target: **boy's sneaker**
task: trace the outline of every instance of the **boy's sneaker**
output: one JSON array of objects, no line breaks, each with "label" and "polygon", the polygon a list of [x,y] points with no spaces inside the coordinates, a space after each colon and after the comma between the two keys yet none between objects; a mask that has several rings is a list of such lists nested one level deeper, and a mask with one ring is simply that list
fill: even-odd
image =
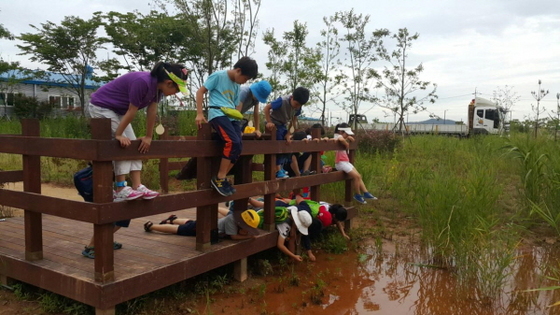
[{"label": "boy's sneaker", "polygon": [[236,190],[226,178],[222,184],[226,189],[230,192],[229,195],[232,195],[236,193]]},{"label": "boy's sneaker", "polygon": [[141,185],[137,187],[136,191],[140,192],[143,194],[142,198],[147,200],[152,199],[160,195],[159,192],[154,191],[149,189],[143,185],[141,183]]},{"label": "boy's sneaker", "polygon": [[125,186],[121,191],[117,192],[114,199],[117,200],[134,200],[143,197],[143,193],[139,191],[133,189],[129,186]]},{"label": "boy's sneaker", "polygon": [[355,194],[354,197],[355,200],[362,204],[367,204],[367,203],[362,195],[358,194]]},{"label": "boy's sneaker", "polygon": [[212,187],[220,194],[223,196],[230,196],[232,193],[230,189],[231,185],[229,185],[229,182],[225,179],[220,180],[216,177],[212,177],[211,182]]},{"label": "boy's sneaker", "polygon": [[289,178],[289,176],[286,171],[282,170],[280,170],[276,172],[276,178],[279,179],[284,179]]},{"label": "boy's sneaker", "polygon": [[365,192],[363,195],[364,198],[366,199],[377,200],[378,198],[373,195],[369,192]]}]

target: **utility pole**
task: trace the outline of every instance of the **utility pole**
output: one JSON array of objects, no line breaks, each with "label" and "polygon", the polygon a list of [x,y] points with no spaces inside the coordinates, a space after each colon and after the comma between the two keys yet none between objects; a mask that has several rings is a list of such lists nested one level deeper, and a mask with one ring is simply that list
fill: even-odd
[{"label": "utility pole", "polygon": [[449,110],[447,109],[445,110],[444,111],[444,116],[443,123],[445,126],[446,122],[446,112]]}]

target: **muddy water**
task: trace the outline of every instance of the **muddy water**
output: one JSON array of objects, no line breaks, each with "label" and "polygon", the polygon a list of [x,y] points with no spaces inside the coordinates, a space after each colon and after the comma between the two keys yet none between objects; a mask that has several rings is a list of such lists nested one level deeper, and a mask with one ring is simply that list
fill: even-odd
[{"label": "muddy water", "polygon": [[427,260],[418,248],[386,243],[381,251],[372,246],[365,246],[357,252],[350,252],[340,255],[317,253],[317,262],[291,264],[276,276],[254,277],[231,292],[214,295],[199,304],[198,312],[202,314],[387,314],[395,315],[406,314],[424,315],[471,314],[484,315],[507,314],[560,314],[560,307],[547,307],[560,299],[560,290],[528,293],[523,290],[560,284],[549,280],[543,280],[545,275],[550,275],[549,271],[543,270],[543,265],[559,268],[558,253],[553,250],[541,248],[520,249],[515,261],[507,272],[505,284],[496,296],[490,299],[481,297],[475,289],[459,290],[455,277],[450,271],[427,266]]}]

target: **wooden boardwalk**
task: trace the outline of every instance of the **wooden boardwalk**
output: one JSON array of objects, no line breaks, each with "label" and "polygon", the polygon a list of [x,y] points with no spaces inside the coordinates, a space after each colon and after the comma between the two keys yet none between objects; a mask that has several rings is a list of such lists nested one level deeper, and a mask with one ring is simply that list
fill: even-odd
[{"label": "wooden boardwalk", "polygon": [[[89,241],[93,233],[91,224],[62,218],[50,215],[43,215],[43,229],[44,257],[40,261],[25,261],[25,252],[24,217],[7,218],[5,222],[0,222],[0,257],[2,273],[6,276],[47,289],[101,309],[106,309],[130,299],[137,297],[238,260],[240,253],[253,254],[276,245],[277,233],[262,230],[256,240],[239,241],[223,240],[212,246],[210,250],[203,252],[195,250],[195,238],[154,232],[148,233],[143,230],[143,224],[148,220],[157,223],[172,213],[133,219],[129,227],[120,229],[115,235],[115,240],[123,244],[123,248],[115,251],[115,281],[107,284],[96,282],[93,276],[94,260],[81,255],[82,250]],[[172,212],[180,217],[196,218],[195,208]],[[10,271],[21,270],[20,268],[27,270],[24,274]]]},{"label": "wooden boardwalk", "polygon": [[[205,124],[196,137],[184,141],[172,140],[153,141],[149,153],[141,154],[136,150],[139,141],[135,140],[131,146],[123,150],[111,137],[109,119],[91,119],[92,139],[41,138],[38,120],[22,120],[22,135],[0,135],[0,153],[17,154],[22,156],[22,170],[0,171],[0,183],[23,182],[23,192],[0,188],[0,205],[24,210],[24,217],[10,218],[0,224],[0,284],[16,279],[95,307],[97,315],[115,315],[115,305],[234,262],[236,278],[243,279],[247,272],[247,257],[276,246],[277,236],[274,221],[274,198],[276,193],[307,187],[314,198],[320,201],[320,185],[341,181],[345,182],[344,199],[347,204],[352,200],[351,180],[342,171],[325,174],[320,173],[320,151],[341,149],[339,143],[319,141],[308,142],[296,141],[287,146],[285,141],[255,139],[244,141],[242,155],[236,163],[237,168],[232,177],[237,191],[233,196],[223,197],[210,187],[210,178],[216,173],[221,155],[221,147],[212,137],[210,125]],[[197,190],[162,196],[150,201],[112,202],[113,181],[112,160],[157,159],[164,161],[171,158],[197,158]],[[93,203],[64,199],[41,194],[41,157],[66,158],[91,161],[93,165]],[[260,195],[264,197],[264,229],[256,239],[240,241],[225,240],[211,245],[211,232],[217,228],[217,204],[235,199],[235,211],[245,211],[248,197]],[[317,171],[316,175],[279,180],[275,178],[276,155],[310,151],[312,157],[311,170]],[[144,232],[143,225],[146,221],[158,222],[172,214],[197,219],[197,236],[191,237]],[[96,251],[95,259],[84,258],[80,253],[93,235]],[[114,233],[113,221],[132,219],[131,225]],[[253,182],[253,171],[263,172],[264,181]],[[252,164],[253,155],[265,155],[261,165]],[[113,240],[124,244],[122,249],[114,251],[112,247]],[[353,142],[349,154],[352,162],[357,144]],[[168,164],[159,171],[167,178]],[[315,129],[313,138],[319,138],[321,130]]]}]

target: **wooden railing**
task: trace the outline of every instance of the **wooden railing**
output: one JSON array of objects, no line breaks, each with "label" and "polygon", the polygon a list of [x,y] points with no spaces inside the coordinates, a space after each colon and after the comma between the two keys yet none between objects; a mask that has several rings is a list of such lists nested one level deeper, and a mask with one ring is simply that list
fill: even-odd
[{"label": "wooden railing", "polygon": [[[92,139],[41,138],[39,120],[25,119],[22,123],[22,135],[0,135],[0,153],[18,154],[23,156],[22,171],[0,171],[0,183],[23,181],[24,192],[0,189],[0,205],[23,209],[25,233],[25,259],[31,261],[43,259],[42,213],[93,224],[95,254],[94,273],[95,280],[104,283],[114,281],[113,222],[195,207],[197,220],[196,249],[204,251],[211,247],[211,230],[217,228],[217,213],[218,203],[236,199],[234,211],[243,211],[249,197],[263,194],[265,203],[264,230],[274,231],[274,197],[277,192],[310,186],[313,198],[320,201],[320,185],[346,179],[345,200],[348,204],[351,200],[351,183],[343,172],[320,174],[320,151],[340,149],[340,145],[334,142],[309,142],[295,141],[287,146],[285,141],[267,140],[246,140],[234,175],[236,195],[224,197],[211,189],[210,182],[218,167],[215,157],[221,157],[221,146],[213,139],[210,125],[205,124],[196,137],[183,140],[161,140],[153,141],[149,152],[144,154],[138,153],[139,140],[135,140],[126,150],[111,138],[110,119],[91,119]],[[112,160],[187,158],[197,158],[197,190],[161,196],[149,202],[135,203],[113,202],[113,185]],[[91,161],[93,165],[94,203],[76,201],[41,195],[41,157],[57,157]],[[277,180],[275,176],[276,153],[312,152],[312,170],[318,171],[316,175]],[[263,154],[264,182],[252,182],[253,155]],[[350,157],[353,161],[355,143],[351,143]],[[315,136],[319,136],[319,130],[315,130]]]}]

